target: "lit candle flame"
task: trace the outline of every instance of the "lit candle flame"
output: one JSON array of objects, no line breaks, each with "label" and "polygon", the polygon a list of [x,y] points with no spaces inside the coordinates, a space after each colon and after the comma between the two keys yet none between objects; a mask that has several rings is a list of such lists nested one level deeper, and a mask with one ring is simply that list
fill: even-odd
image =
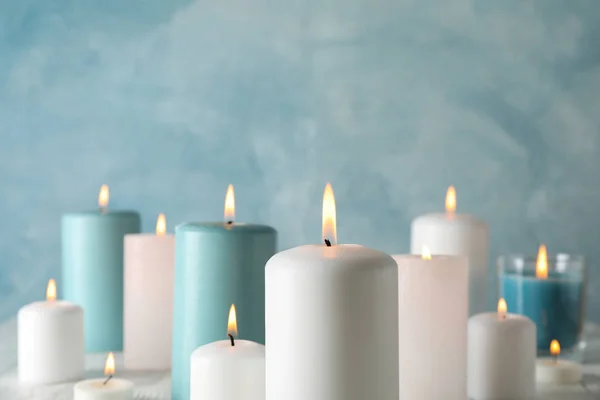
[{"label": "lit candle flame", "polygon": [[232,304],[230,308],[228,320],[228,324],[227,331],[228,335],[233,335],[231,336],[237,337],[238,333],[237,324],[236,313],[236,309],[234,304]]},{"label": "lit candle flame", "polygon": [[539,248],[536,264],[536,277],[539,279],[548,279],[548,266],[547,253],[545,245],[541,245]]},{"label": "lit candle flame", "polygon": [[560,355],[561,350],[559,342],[555,339],[554,338],[551,342],[550,347],[550,352],[552,356],[557,357]]},{"label": "lit candle flame", "polygon": [[54,279],[50,279],[47,286],[46,297],[47,301],[55,301],[57,297],[57,292],[56,283]]},{"label": "lit candle flame", "polygon": [[431,260],[432,258],[432,256],[429,248],[425,245],[423,245],[422,248],[422,252],[421,256],[423,260]]},{"label": "lit candle flame", "polygon": [[166,231],[166,219],[164,214],[160,213],[157,219],[156,228],[156,235],[159,236],[164,236]]},{"label": "lit candle flame", "polygon": [[234,189],[232,184],[230,184],[227,189],[225,200],[224,215],[224,219],[226,223],[233,222],[235,219],[235,200]]},{"label": "lit candle flame", "polygon": [[109,376],[114,375],[115,371],[115,362],[114,353],[110,352],[107,357],[104,370],[104,374],[105,376]]},{"label": "lit candle flame", "polygon": [[98,203],[99,207],[103,209],[108,207],[109,202],[109,198],[110,194],[108,185],[104,184],[101,187],[98,198]]},{"label": "lit candle flame", "polygon": [[498,302],[497,309],[499,317],[502,318],[502,319],[506,317],[507,309],[507,304],[504,298],[500,298]]},{"label": "lit candle flame", "polygon": [[337,244],[336,212],[335,199],[333,190],[330,183],[327,183],[323,194],[322,213],[322,238],[324,241],[328,241],[333,245]]},{"label": "lit candle flame", "polygon": [[447,190],[445,205],[446,211],[449,213],[454,213],[456,209],[456,191],[454,187],[455,186],[450,186]]}]

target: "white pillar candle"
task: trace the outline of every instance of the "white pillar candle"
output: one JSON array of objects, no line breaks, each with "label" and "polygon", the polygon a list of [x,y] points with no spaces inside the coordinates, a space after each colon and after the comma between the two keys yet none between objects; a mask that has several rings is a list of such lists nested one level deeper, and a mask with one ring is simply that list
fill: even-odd
[{"label": "white pillar candle", "polygon": [[328,184],[323,201],[324,237],[332,245],[314,245],[298,247],[276,254],[266,264],[266,400],[369,400],[398,400],[398,353],[397,268],[392,258],[384,253],[357,245],[335,245],[335,208],[332,189]]},{"label": "white pillar candle", "polygon": [[169,369],[171,364],[173,305],[175,239],[173,235],[166,235],[166,222],[163,214],[160,214],[156,226],[156,234],[128,234],[124,238],[124,364],[127,369],[150,370],[160,370]]},{"label": "white pillar candle", "polygon": [[412,255],[399,255],[393,256],[398,265],[399,321],[399,374],[400,400],[465,400],[467,392],[466,374],[467,362],[468,275],[466,258],[458,256],[432,256],[425,251],[422,256]]},{"label": "white pillar candle", "polygon": [[539,359],[536,365],[536,380],[538,384],[545,385],[559,386],[560,385],[575,385],[581,382],[582,378],[582,371],[581,364],[566,360],[558,359],[560,352],[560,343],[556,340],[552,340],[550,348],[550,352],[553,357]]},{"label": "white pillar candle", "polygon": [[112,352],[108,355],[104,371],[106,378],[91,379],[79,382],[74,386],[74,400],[133,400],[134,396],[134,384],[128,380],[113,378],[115,371],[115,360]]},{"label": "white pillar candle", "polygon": [[47,301],[29,304],[20,309],[18,313],[18,375],[21,382],[31,384],[48,384],[74,380],[84,375],[84,329],[83,310],[78,306],[68,302],[56,300],[56,282],[51,278],[47,288]]},{"label": "white pillar candle", "polygon": [[489,232],[487,224],[473,216],[455,213],[456,205],[456,193],[453,187],[449,187],[446,199],[446,213],[430,214],[424,215],[413,220],[411,227],[411,254],[420,254],[422,247],[427,245],[432,254],[449,255],[459,255],[467,257],[469,264],[469,315],[474,315],[486,310],[488,287],[489,255]]},{"label": "white pillar candle", "polygon": [[228,331],[231,339],[214,342],[197,348],[191,355],[190,400],[265,400],[265,346],[251,341],[234,339],[237,335],[237,326],[235,314],[235,308],[232,304],[229,316]]},{"label": "white pillar candle", "polygon": [[520,400],[528,400],[535,396],[536,347],[536,326],[531,320],[524,316],[507,313],[506,302],[502,298],[498,304],[498,312],[477,314],[469,319],[468,328],[468,394],[470,399],[477,400],[499,400],[503,399]]}]

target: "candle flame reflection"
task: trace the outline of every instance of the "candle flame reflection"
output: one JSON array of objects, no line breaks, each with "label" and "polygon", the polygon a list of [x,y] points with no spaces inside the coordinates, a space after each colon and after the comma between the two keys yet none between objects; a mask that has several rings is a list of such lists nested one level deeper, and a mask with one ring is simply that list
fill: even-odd
[{"label": "candle flame reflection", "polygon": [[536,277],[539,279],[548,279],[548,268],[547,251],[545,245],[542,244],[539,248],[536,264]]},{"label": "candle flame reflection", "polygon": [[322,237],[323,241],[329,241],[333,245],[337,244],[336,210],[334,193],[330,183],[327,183],[323,194],[322,211]]},{"label": "candle flame reflection", "polygon": [[455,186],[450,186],[447,190],[445,205],[446,211],[449,213],[454,213],[456,210],[456,191],[454,187]]},{"label": "candle flame reflection", "polygon": [[110,352],[107,357],[104,370],[104,374],[105,376],[109,376],[114,375],[115,371],[115,360],[114,353]]},{"label": "candle flame reflection", "polygon": [[228,319],[227,335],[233,335],[231,336],[237,337],[238,333],[237,325],[236,310],[235,306],[233,303],[230,308]]},{"label": "candle flame reflection", "polygon": [[226,194],[225,200],[224,215],[224,219],[226,223],[233,222],[235,219],[235,198],[233,185],[229,184]]},{"label": "candle flame reflection", "polygon": [[47,285],[46,297],[47,301],[52,301],[56,300],[57,294],[57,292],[56,283],[54,279],[50,279]]}]

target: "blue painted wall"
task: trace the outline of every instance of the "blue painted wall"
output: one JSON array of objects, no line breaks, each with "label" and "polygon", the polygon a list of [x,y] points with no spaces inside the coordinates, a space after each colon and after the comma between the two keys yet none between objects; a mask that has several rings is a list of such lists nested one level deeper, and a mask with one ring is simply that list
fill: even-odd
[{"label": "blue painted wall", "polygon": [[350,0],[264,1],[54,0],[0,0],[0,319],[14,314],[20,305],[43,296],[47,279],[60,273],[59,218],[63,212],[95,207],[98,189],[103,182],[111,186],[113,207],[135,208],[143,212],[145,229],[152,231],[157,212],[166,212],[170,228],[184,220],[221,219],[226,184],[235,183],[239,220],[270,223],[279,229],[282,248],[320,240],[320,203],[324,182],[331,180],[337,195],[340,242],[359,242],[390,252],[408,251],[410,219],[421,213],[442,209],[446,186],[456,184],[460,209],[483,217],[492,225],[493,255],[509,251],[534,252],[541,240],[552,250],[584,253],[591,260],[591,306],[600,320],[600,114],[600,9],[593,0]]}]

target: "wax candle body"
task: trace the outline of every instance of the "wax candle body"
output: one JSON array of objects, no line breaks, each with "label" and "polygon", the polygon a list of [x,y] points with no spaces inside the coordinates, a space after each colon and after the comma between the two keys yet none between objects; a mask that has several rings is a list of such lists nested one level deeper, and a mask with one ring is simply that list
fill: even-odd
[{"label": "wax candle body", "polygon": [[459,256],[434,256],[427,261],[416,255],[398,255],[394,257],[398,265],[399,299],[399,354],[400,400],[465,400],[467,392],[466,372],[467,366],[468,271],[467,259]]},{"label": "wax candle body", "polygon": [[124,294],[124,363],[126,368],[142,370],[158,370],[169,369],[171,365],[172,327],[173,315],[174,262],[175,240],[173,235],[158,236],[153,234],[131,234],[125,236],[125,250],[124,267],[125,271]]},{"label": "wax candle body", "polygon": [[505,274],[500,277],[500,295],[505,299],[509,309],[519,314],[527,316],[537,325],[537,348],[544,351],[548,349],[552,340],[557,339],[565,349],[571,348],[577,344],[581,328],[583,307],[583,284],[581,280],[551,276],[546,279],[538,279],[534,276],[528,276]]},{"label": "wax candle body", "polygon": [[229,339],[204,345],[193,352],[191,358],[191,383],[190,400],[197,400],[265,400],[265,347],[257,343],[244,340],[235,340],[235,346],[231,346]]},{"label": "wax candle body", "polygon": [[411,254],[421,254],[423,246],[427,246],[432,254],[466,256],[468,261],[469,279],[469,316],[486,311],[488,289],[489,261],[489,229],[485,222],[469,215],[448,213],[444,214],[429,214],[421,216],[413,220],[411,227]]},{"label": "wax candle body", "polygon": [[567,385],[574,385],[581,382],[582,376],[581,364],[570,361],[553,358],[543,358],[538,360],[536,367],[536,377],[537,383],[544,385],[556,386]]},{"label": "wax candle body", "polygon": [[386,254],[357,245],[340,245],[329,247],[320,245],[298,247],[278,253],[269,260],[266,267],[266,400],[363,400],[367,399],[398,400],[398,369],[397,268],[392,258]]},{"label": "wax candle body", "polygon": [[77,383],[74,387],[74,400],[133,400],[134,386],[132,382],[123,379],[113,378],[106,382],[106,378],[102,378],[100,379],[95,379],[87,380]]},{"label": "wax candle body", "polygon": [[197,347],[222,339],[226,313],[232,303],[238,308],[238,323],[244,327],[243,336],[249,340],[264,344],[264,334],[265,330],[264,313],[265,262],[274,254],[276,247],[276,230],[267,226],[238,223],[229,225],[222,223],[188,223],[176,227],[176,249],[175,288],[172,375],[172,390],[173,400],[189,400],[190,382],[190,356]]},{"label": "wax candle body", "polygon": [[135,212],[90,212],[64,215],[62,219],[62,271],[64,299],[84,307],[85,313],[86,352],[96,352],[121,350],[123,345],[123,239],[125,234],[140,232],[140,216]]},{"label": "wax candle body", "polygon": [[478,400],[528,400],[535,397],[536,331],[535,324],[527,318],[516,314],[500,314],[496,312],[479,314],[470,318],[468,324],[468,391],[469,399]]},{"label": "wax candle body", "polygon": [[82,377],[84,372],[84,314],[81,308],[73,304],[63,301],[45,301],[30,304],[20,309],[18,316],[18,368],[19,380],[24,383],[33,384],[46,384],[70,381]]}]

